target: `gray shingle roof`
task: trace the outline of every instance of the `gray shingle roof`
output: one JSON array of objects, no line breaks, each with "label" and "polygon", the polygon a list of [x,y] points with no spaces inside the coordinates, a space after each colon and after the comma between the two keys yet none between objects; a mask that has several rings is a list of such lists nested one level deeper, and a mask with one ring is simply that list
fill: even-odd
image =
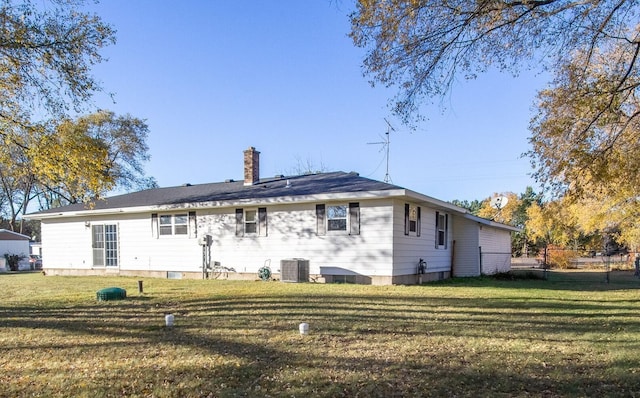
[{"label": "gray shingle roof", "polygon": [[[348,193],[402,189],[398,186],[362,177],[356,173],[332,172],[289,177],[279,177],[267,179],[261,179],[259,183],[251,186],[245,186],[243,181],[235,181],[150,189],[132,193],[109,197],[99,201],[95,202],[93,209],[97,210],[145,206],[174,205],[203,202],[222,201],[230,201],[248,199],[263,199],[280,197],[325,194]],[[79,211],[88,209],[85,204],[75,204],[51,209],[32,214],[43,214]]]}]

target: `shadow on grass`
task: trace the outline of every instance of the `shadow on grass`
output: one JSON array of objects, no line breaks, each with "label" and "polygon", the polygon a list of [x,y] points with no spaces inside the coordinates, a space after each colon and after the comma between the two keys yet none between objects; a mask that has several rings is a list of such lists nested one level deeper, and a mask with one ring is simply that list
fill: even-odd
[{"label": "shadow on grass", "polygon": [[[615,333],[640,329],[635,299],[601,303],[598,299],[516,295],[494,297],[483,295],[474,297],[424,296],[429,287],[409,288],[406,294],[385,295],[304,293],[288,294],[261,293],[239,297],[159,300],[153,297],[134,297],[121,301],[91,303],[61,307],[0,306],[1,332],[26,329],[61,334],[60,339],[44,338],[29,343],[4,343],[0,348],[6,358],[13,351],[59,351],[63,358],[70,355],[93,357],[103,355],[118,370],[118,355],[138,356],[138,366],[126,371],[105,371],[84,383],[71,383],[66,391],[71,395],[88,395],[99,385],[109,395],[145,395],[145,388],[166,388],[163,396],[235,396],[295,395],[312,396],[477,396],[486,395],[601,396],[632,395],[640,390],[637,378],[624,378],[623,373],[612,372],[611,366],[640,368],[638,359],[616,364],[599,355],[605,335],[616,344]],[[312,333],[307,336],[296,335],[297,325],[302,320],[310,323]],[[172,328],[162,326],[166,312],[176,313],[176,326]],[[599,350],[584,348],[600,344]],[[163,362],[168,355],[174,365]],[[490,287],[504,287],[496,283]]]},{"label": "shadow on grass", "polygon": [[[628,333],[640,330],[640,321],[636,316],[638,299],[631,295],[609,300],[600,295],[536,293],[546,285],[560,284],[556,281],[502,281],[480,278],[457,285],[454,281],[440,284],[386,289],[369,288],[364,294],[341,287],[310,285],[308,291],[293,291],[279,284],[261,285],[249,294],[189,298],[173,296],[164,292],[119,301],[0,306],[0,332],[24,335],[35,330],[42,339],[4,341],[0,347],[1,357],[51,352],[60,369],[40,371],[52,386],[29,384],[27,390],[0,376],[9,393],[24,395],[36,391],[44,395],[56,395],[56,372],[64,373],[65,393],[82,396],[381,396],[632,396],[640,391],[640,380],[624,374],[627,368],[640,369],[639,359],[617,362],[602,353],[607,345],[640,353],[640,347],[630,345]],[[104,368],[87,376],[78,370],[77,358],[97,359],[104,362]],[[297,324],[304,321],[311,325],[311,335],[298,335]],[[176,327],[164,328],[165,313],[176,314]],[[456,297],[462,288],[477,285],[487,289],[471,289]],[[519,293],[526,286],[533,290]],[[120,358],[132,357],[131,363]]]},{"label": "shadow on grass", "polygon": [[527,288],[553,290],[580,291],[606,291],[636,289],[640,289],[640,278],[634,276],[634,271],[623,271],[617,270],[608,272],[588,270],[553,270],[531,269],[518,269],[511,271],[505,275],[458,278],[432,282],[425,284],[426,287],[439,285],[448,286],[473,287],[520,288]]}]

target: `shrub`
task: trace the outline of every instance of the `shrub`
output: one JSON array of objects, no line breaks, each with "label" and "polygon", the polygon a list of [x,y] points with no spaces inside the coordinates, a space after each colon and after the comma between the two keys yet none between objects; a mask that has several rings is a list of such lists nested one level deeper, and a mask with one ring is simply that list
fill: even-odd
[{"label": "shrub", "polygon": [[547,250],[547,263],[550,267],[554,268],[565,269],[575,268],[574,261],[573,261],[576,257],[575,252],[571,250],[567,250],[553,246],[549,246]]},{"label": "shrub", "polygon": [[4,256],[5,258],[10,271],[18,271],[19,269],[19,262],[25,257],[20,255],[14,254],[5,253]]}]

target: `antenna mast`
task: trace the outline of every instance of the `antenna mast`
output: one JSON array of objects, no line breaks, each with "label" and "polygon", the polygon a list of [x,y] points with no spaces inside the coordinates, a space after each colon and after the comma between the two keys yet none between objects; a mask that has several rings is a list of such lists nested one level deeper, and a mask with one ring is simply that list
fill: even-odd
[{"label": "antenna mast", "polygon": [[386,160],[386,173],[384,178],[384,182],[387,183],[392,182],[389,172],[389,166],[390,144],[390,132],[395,130],[386,118],[383,118],[387,124],[387,131],[385,134],[384,141],[378,142],[372,142],[367,144],[376,144],[383,145],[382,150],[386,150],[385,158]]}]

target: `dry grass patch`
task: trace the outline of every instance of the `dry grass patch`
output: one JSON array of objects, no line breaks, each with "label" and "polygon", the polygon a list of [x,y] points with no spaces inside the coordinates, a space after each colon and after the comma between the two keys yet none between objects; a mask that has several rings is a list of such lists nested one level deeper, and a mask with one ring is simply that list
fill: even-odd
[{"label": "dry grass patch", "polygon": [[[144,294],[138,294],[136,278],[46,277],[36,274],[0,275],[0,288],[6,293],[0,308],[0,396],[172,397],[357,396],[365,397],[420,396],[640,396],[640,325],[637,319],[638,281],[630,272],[606,285],[599,280],[576,279],[575,273],[555,274],[548,280],[518,280],[470,279],[419,286],[373,286],[144,279]],[[129,297],[122,301],[96,302],[95,291],[112,285],[126,288]],[[310,323],[310,333],[302,337],[297,330],[300,322]],[[164,314],[175,314],[175,327],[164,327]]]}]

